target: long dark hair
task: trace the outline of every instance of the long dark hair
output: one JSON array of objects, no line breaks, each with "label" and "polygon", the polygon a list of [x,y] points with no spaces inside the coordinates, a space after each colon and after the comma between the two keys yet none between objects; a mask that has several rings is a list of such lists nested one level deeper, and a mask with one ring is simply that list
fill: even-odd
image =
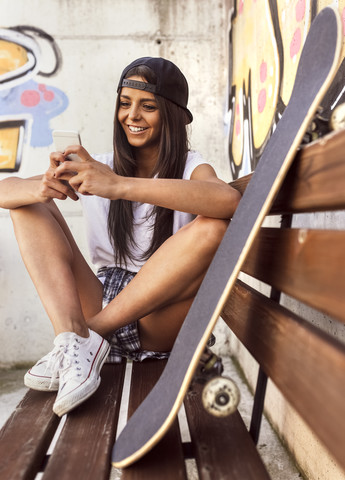
[{"label": "long dark hair", "polygon": [[[147,260],[173,232],[173,210],[154,206],[151,214],[155,218],[151,245],[145,253],[139,258],[134,258],[130,247],[135,247],[133,228],[133,218],[132,201],[120,200],[111,200],[108,218],[108,231],[113,244],[116,265],[122,264],[126,265],[127,259],[143,261]],[[172,102],[158,95],[155,98],[159,110],[162,125],[157,162],[151,177],[180,179],[183,175],[188,152],[188,138],[186,124],[186,114],[183,109]],[[134,153],[118,120],[118,112],[120,103],[118,94],[115,111],[113,144],[114,154],[114,172],[121,176],[134,177],[136,172],[136,163]],[[137,75],[143,78],[151,84],[157,84],[157,78],[154,72],[146,66],[139,66],[132,69],[127,73],[126,78]]]}]

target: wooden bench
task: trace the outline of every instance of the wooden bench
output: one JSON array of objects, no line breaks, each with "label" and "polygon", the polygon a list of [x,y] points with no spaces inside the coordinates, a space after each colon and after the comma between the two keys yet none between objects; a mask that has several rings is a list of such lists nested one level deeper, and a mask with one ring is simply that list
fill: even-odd
[{"label": "wooden bench", "polygon": [[[267,377],[273,381],[287,400],[308,424],[341,466],[345,468],[345,345],[280,304],[280,291],[342,322],[345,322],[345,231],[291,228],[292,214],[345,209],[345,131],[329,136],[302,149],[298,154],[271,211],[272,215],[283,215],[280,228],[263,227],[242,269],[245,273],[272,287],[268,297],[241,280],[237,281],[222,314],[223,319],[260,365],[251,425],[248,431],[238,412],[224,419],[213,418],[202,408],[198,392],[200,385],[194,384],[184,400],[190,432],[191,442],[182,443],[178,420],[159,444],[139,462],[123,471],[122,479],[187,479],[185,458],[195,458],[200,479],[264,480],[270,478],[255,446],[259,434]],[[0,479],[5,480],[33,479],[39,471],[44,471],[43,479],[109,479],[111,450],[115,438],[126,367],[124,362],[119,365],[105,365],[102,372],[102,383],[95,395],[68,416],[52,453],[47,450],[59,425],[59,419],[51,412],[55,395],[29,391],[2,429],[0,435]],[[129,399],[129,416],[133,412],[154,384],[165,365],[165,361],[147,361],[133,366]],[[250,179],[250,175],[231,183],[243,193]]]}]

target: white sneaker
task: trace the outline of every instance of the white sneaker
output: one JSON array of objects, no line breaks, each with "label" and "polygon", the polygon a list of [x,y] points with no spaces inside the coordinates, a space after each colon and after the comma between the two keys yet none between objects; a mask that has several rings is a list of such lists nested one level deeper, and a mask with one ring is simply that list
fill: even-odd
[{"label": "white sneaker", "polygon": [[54,366],[57,360],[57,357],[60,350],[59,346],[55,346],[53,350],[43,357],[25,374],[24,379],[24,384],[28,387],[35,390],[44,391],[57,391],[59,387],[59,374],[55,370]]},{"label": "white sneaker", "polygon": [[83,402],[93,394],[97,389],[100,383],[100,371],[105,361],[110,349],[109,343],[94,331],[89,330],[89,337],[85,338],[71,332],[62,333],[57,336],[54,343],[60,346],[60,354],[59,361],[55,366],[59,373],[59,390],[53,408],[53,410],[59,417],[68,412]]}]

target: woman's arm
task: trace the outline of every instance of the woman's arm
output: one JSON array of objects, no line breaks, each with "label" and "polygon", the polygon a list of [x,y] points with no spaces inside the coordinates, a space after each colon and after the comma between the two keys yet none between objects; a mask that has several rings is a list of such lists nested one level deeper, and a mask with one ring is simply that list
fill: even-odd
[{"label": "woman's arm", "polygon": [[193,172],[190,180],[160,179],[132,178],[128,179],[123,183],[122,188],[121,198],[131,200],[153,204],[171,209],[209,217],[227,219],[231,218],[238,204],[241,197],[239,192],[218,178],[210,165],[202,164],[197,167]]},{"label": "woman's arm", "polygon": [[77,147],[70,150],[66,149],[65,155],[76,152],[82,160],[81,162],[65,162],[56,169],[57,178],[65,178],[73,172],[77,174],[69,179],[70,183],[78,193],[96,195],[111,199],[121,199],[156,205],[175,210],[216,218],[231,219],[240,199],[240,193],[218,178],[213,168],[207,164],[198,165],[192,173],[191,180],[126,177],[122,177],[115,174],[110,167],[94,160],[82,147]]},{"label": "woman's arm", "polygon": [[36,203],[45,203],[50,202],[53,198],[63,200],[69,197],[76,201],[78,197],[68,183],[65,183],[55,178],[56,161],[60,162],[61,158],[58,160],[51,158],[51,166],[45,174],[25,179],[17,177],[8,177],[0,182],[0,208],[14,209],[19,207]]},{"label": "woman's arm", "polygon": [[27,204],[37,203],[37,192],[40,182],[40,177],[33,177],[28,179],[24,179],[17,177],[8,177],[0,182],[0,208],[13,209]]}]

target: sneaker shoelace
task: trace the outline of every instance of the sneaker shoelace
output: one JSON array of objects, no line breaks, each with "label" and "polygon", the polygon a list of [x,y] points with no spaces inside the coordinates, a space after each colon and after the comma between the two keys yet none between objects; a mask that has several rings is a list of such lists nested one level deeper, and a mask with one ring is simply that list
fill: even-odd
[{"label": "sneaker shoelace", "polygon": [[[52,369],[55,376],[55,378],[63,376],[65,381],[71,379],[75,379],[75,377],[83,377],[83,367],[82,363],[79,358],[80,340],[77,338],[70,344],[59,345],[57,351],[55,355],[54,364]],[[86,361],[91,364],[92,360],[93,353],[89,351],[90,358],[86,358]]]},{"label": "sneaker shoelace", "polygon": [[47,370],[50,369],[52,374],[51,379],[51,386],[53,381],[59,379],[60,375],[59,376],[59,371],[69,366],[72,361],[69,354],[69,344],[60,344],[55,347],[51,353],[50,357],[47,364]]},{"label": "sneaker shoelace", "polygon": [[62,346],[57,344],[51,352],[48,359],[46,366],[45,372],[47,372],[51,373],[51,377],[50,386],[51,388],[54,381],[59,379],[59,372],[61,361],[61,354],[62,356],[61,350]]}]

